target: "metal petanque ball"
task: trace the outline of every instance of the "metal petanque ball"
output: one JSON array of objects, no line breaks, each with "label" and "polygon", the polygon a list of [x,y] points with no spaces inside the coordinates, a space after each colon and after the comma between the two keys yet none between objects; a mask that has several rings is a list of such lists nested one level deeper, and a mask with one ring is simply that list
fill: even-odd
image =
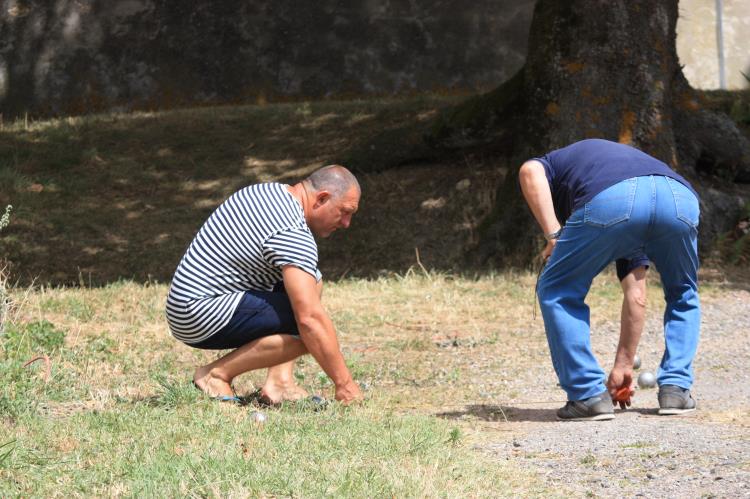
[{"label": "metal petanque ball", "polygon": [[647,371],[643,371],[638,377],[637,381],[640,388],[653,388],[656,384],[656,379],[654,375]]},{"label": "metal petanque ball", "polygon": [[633,369],[639,369],[641,366],[641,360],[639,356],[637,355],[634,356],[633,365]]},{"label": "metal petanque ball", "polygon": [[267,417],[263,412],[257,411],[253,411],[250,415],[250,417],[255,423],[262,424],[266,422],[267,418]]}]

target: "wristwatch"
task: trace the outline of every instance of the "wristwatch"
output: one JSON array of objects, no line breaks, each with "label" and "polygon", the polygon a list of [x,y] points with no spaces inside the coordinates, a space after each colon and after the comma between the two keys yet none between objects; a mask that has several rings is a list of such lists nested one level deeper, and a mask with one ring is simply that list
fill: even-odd
[{"label": "wristwatch", "polygon": [[559,238],[561,234],[563,229],[561,228],[555,232],[549,233],[550,234],[545,234],[544,237],[547,241],[554,240]]}]

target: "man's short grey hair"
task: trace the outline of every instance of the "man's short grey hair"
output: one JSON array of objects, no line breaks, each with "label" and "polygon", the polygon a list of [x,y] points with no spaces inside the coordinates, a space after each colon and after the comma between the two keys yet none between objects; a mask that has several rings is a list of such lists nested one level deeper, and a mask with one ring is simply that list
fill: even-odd
[{"label": "man's short grey hair", "polygon": [[328,165],[314,172],[306,179],[316,192],[324,190],[328,191],[333,198],[337,198],[348,192],[352,187],[356,187],[357,191],[361,194],[361,190],[358,182],[354,175],[346,168],[340,165]]}]

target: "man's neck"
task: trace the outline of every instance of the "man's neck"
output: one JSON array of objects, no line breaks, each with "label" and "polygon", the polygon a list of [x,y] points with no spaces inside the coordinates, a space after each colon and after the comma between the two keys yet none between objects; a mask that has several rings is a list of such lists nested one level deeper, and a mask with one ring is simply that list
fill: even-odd
[{"label": "man's neck", "polygon": [[298,183],[293,185],[287,185],[286,188],[295,199],[299,202],[303,209],[305,216],[306,221],[308,216],[309,211],[307,191],[306,190],[303,182]]}]

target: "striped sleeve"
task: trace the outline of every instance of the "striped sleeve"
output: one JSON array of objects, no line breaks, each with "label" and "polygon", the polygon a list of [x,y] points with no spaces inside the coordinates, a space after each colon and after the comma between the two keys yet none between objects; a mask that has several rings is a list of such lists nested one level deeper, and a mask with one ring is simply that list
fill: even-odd
[{"label": "striped sleeve", "polygon": [[272,234],[263,244],[263,255],[266,261],[273,266],[279,268],[288,265],[293,265],[309,273],[318,281],[323,277],[318,269],[318,259],[317,246],[311,232],[304,228],[290,228]]}]

